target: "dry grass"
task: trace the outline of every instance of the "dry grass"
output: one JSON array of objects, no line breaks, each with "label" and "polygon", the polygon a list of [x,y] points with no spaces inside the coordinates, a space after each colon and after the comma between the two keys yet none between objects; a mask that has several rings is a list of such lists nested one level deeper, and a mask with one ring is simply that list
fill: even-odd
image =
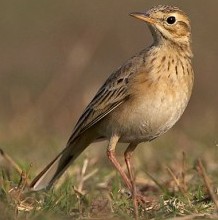
[{"label": "dry grass", "polygon": [[[134,210],[129,192],[124,189],[119,177],[116,173],[107,168],[97,169],[95,165],[97,161],[89,158],[81,158],[66,174],[63,178],[60,179],[52,190],[37,192],[29,192],[28,188],[28,184],[30,173],[30,167],[25,169],[20,175],[13,164],[8,175],[3,175],[1,179],[0,192],[1,203],[0,207],[7,219],[40,219],[42,216],[48,219],[64,219],[68,218],[79,219],[130,219],[134,218]],[[165,180],[161,181],[149,174],[144,178],[136,182],[138,189],[145,199],[145,203],[141,203],[139,207],[139,219],[164,219],[168,218],[183,219],[206,218],[214,219],[218,218],[216,214],[217,208],[217,197],[215,188],[205,169],[200,159],[192,169],[187,161],[187,156],[183,152],[181,156],[181,161],[177,162],[177,168],[167,167],[164,174]],[[7,167],[3,168],[2,172],[7,172]],[[72,176],[77,178],[72,179]]]}]

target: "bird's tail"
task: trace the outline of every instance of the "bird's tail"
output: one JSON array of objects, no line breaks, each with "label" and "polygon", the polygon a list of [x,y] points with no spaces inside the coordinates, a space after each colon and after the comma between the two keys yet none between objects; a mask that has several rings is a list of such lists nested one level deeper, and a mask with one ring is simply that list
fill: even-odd
[{"label": "bird's tail", "polygon": [[69,166],[82,152],[92,141],[94,137],[88,137],[87,135],[81,136],[83,137],[80,137],[75,140],[71,143],[69,143],[65,149],[52,161],[37,175],[31,183],[29,188],[33,191],[38,191],[44,189],[50,188],[55,181],[60,177]]}]

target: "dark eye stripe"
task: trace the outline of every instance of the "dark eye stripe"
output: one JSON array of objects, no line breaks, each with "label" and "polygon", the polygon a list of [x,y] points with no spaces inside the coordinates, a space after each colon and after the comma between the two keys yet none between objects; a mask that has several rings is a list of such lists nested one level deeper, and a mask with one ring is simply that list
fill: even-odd
[{"label": "dark eye stripe", "polygon": [[178,21],[178,23],[182,26],[184,26],[182,27],[190,32],[191,30],[190,26],[186,23],[182,21]]}]

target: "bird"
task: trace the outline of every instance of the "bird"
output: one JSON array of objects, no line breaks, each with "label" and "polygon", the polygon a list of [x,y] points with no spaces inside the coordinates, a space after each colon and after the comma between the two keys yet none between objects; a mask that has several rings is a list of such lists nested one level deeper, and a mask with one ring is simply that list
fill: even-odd
[{"label": "bird", "polygon": [[[144,12],[134,12],[129,14],[133,17],[139,19],[147,24],[153,37],[153,41],[150,46],[146,47],[123,63],[119,68],[114,71],[100,88],[94,97],[85,109],[77,122],[69,139],[65,147],[33,180],[30,185],[31,191],[38,191],[44,189],[49,189],[55,182],[87,147],[92,143],[101,140],[108,140],[107,151],[107,156],[121,176],[126,185],[134,194],[134,174],[131,161],[134,151],[139,144],[143,142],[149,142],[164,134],[179,120],[187,106],[191,96],[194,79],[194,73],[192,67],[192,61],[193,55],[191,45],[191,25],[188,16],[182,10],[175,6],[163,5],[158,5]],[[127,173],[122,167],[120,163],[117,159],[115,150],[118,143],[128,143],[124,156],[127,169]]]}]

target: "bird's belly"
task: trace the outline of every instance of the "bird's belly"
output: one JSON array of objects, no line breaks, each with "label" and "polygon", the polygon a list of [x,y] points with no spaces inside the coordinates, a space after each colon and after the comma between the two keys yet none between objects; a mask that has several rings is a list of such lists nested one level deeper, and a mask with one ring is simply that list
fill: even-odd
[{"label": "bird's belly", "polygon": [[[183,95],[179,94],[181,95],[176,95],[164,97],[160,95],[152,98],[141,97],[136,100],[132,100],[128,101],[119,107],[111,114],[106,127],[108,138],[114,133],[117,133],[120,137],[120,142],[142,142],[149,141],[155,138],[168,131],[177,121],[183,113],[188,102],[189,97],[184,94]],[[116,130],[112,129],[116,126]]]},{"label": "bird's belly", "polygon": [[149,111],[142,108],[141,111],[135,111],[135,114],[131,115],[128,122],[123,126],[123,129],[121,133],[121,138],[120,140],[124,142],[133,142],[138,140],[139,142],[148,141],[149,141],[168,131],[176,122],[180,117],[183,111],[184,110],[181,110],[179,106],[178,107],[176,111],[176,106],[173,107],[169,106],[167,107],[163,106],[159,108],[155,108],[155,106],[152,107],[154,108],[150,108]]}]

